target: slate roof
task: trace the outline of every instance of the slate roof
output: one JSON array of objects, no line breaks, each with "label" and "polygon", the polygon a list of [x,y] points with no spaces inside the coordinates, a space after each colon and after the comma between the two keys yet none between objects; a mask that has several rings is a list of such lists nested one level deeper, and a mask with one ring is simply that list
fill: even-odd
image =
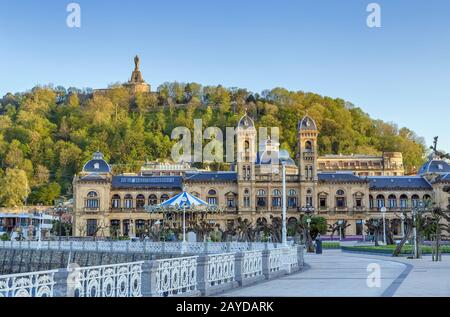
[{"label": "slate roof", "polygon": [[95,152],[93,156],[93,159],[89,161],[85,164],[83,168],[83,172],[92,173],[110,173],[111,169],[109,165],[104,159],[103,154],[100,152]]},{"label": "slate roof", "polygon": [[196,172],[192,173],[186,172],[185,177],[186,181],[220,181],[224,182],[229,181],[233,182],[237,180],[237,173],[235,172],[228,172],[221,171],[217,172]]},{"label": "slate roof", "polygon": [[112,176],[112,187],[115,188],[171,188],[182,189],[182,176],[165,176],[155,177],[133,176]]},{"label": "slate roof", "polygon": [[391,176],[393,177],[385,176],[369,176],[368,178],[370,182],[370,189],[416,189],[431,190],[432,186],[421,176]]},{"label": "slate roof", "polygon": [[307,115],[301,119],[298,123],[298,130],[317,130],[317,126],[315,122],[312,118]]},{"label": "slate roof", "polygon": [[442,160],[439,160],[431,159],[422,166],[419,171],[419,174],[434,173],[441,173],[445,174],[450,173],[450,165],[446,162]]},{"label": "slate roof", "polygon": [[366,182],[366,179],[364,178],[359,177],[351,173],[318,173],[318,177],[319,181],[326,182]]}]

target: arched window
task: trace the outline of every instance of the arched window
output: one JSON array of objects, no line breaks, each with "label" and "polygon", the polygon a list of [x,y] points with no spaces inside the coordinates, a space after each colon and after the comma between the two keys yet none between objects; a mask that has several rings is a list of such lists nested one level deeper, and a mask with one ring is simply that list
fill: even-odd
[{"label": "arched window", "polygon": [[148,205],[152,206],[153,205],[157,205],[157,196],[153,194],[151,194],[148,199]]},{"label": "arched window", "polygon": [[388,206],[390,209],[394,209],[397,208],[397,197],[394,195],[392,194],[388,196],[388,200],[389,204]]},{"label": "arched window", "polygon": [[94,191],[92,191],[87,194],[87,197],[85,201],[85,206],[86,208],[97,209],[99,208],[99,201],[98,194]]},{"label": "arched window", "polygon": [[312,189],[308,189],[307,191],[306,198],[306,207],[312,207],[313,205],[312,193]]},{"label": "arched window", "polygon": [[313,151],[312,142],[310,141],[306,141],[305,144],[305,152],[311,152]]},{"label": "arched window", "polygon": [[376,197],[377,203],[377,208],[380,209],[384,207],[385,207],[385,197],[381,194]]},{"label": "arched window", "polygon": [[403,193],[400,197],[400,208],[405,209],[403,208],[408,208],[408,196],[404,194]]},{"label": "arched window", "polygon": [[346,206],[346,199],[344,190],[341,189],[336,192],[336,207],[339,208],[345,208]]},{"label": "arched window", "polygon": [[145,196],[141,194],[139,194],[136,198],[136,208],[144,208],[145,204]]},{"label": "arched window", "polygon": [[431,196],[427,194],[426,193],[423,197],[423,200],[426,201],[431,201]]},{"label": "arched window", "polygon": [[265,190],[261,189],[260,188],[257,192],[257,207],[266,207],[266,194]]},{"label": "arched window", "polygon": [[249,189],[244,189],[244,191],[243,204],[245,208],[249,208],[250,206],[250,194]]},{"label": "arched window", "polygon": [[412,207],[415,208],[419,207],[420,197],[417,195],[413,195],[411,198],[412,203]]},{"label": "arched window", "polygon": [[216,206],[218,205],[217,194],[216,190],[212,189],[211,188],[208,192],[208,194],[207,201],[209,205],[213,205]]},{"label": "arched window", "polygon": [[137,219],[135,222],[135,228],[136,236],[141,237],[145,234],[146,221],[142,219]]},{"label": "arched window", "polygon": [[120,195],[116,194],[114,196],[113,194],[111,205],[113,209],[116,209],[121,208],[121,199]]},{"label": "arched window", "polygon": [[166,194],[162,194],[160,199],[161,203],[162,203],[168,200],[169,198],[170,197]]},{"label": "arched window", "polygon": [[272,199],[272,206],[275,207],[281,207],[281,194],[280,190],[276,189],[274,189],[272,193],[273,194]]},{"label": "arched window", "polygon": [[245,162],[251,161],[250,160],[250,142],[247,140],[245,140],[244,143],[244,158]]},{"label": "arched window", "polygon": [[288,208],[296,208],[297,206],[297,191],[294,189],[289,189],[288,194]]},{"label": "arched window", "polygon": [[371,209],[375,208],[375,206],[374,199],[372,195],[369,195],[369,206]]},{"label": "arched window", "polygon": [[131,194],[127,194],[124,198],[124,208],[129,209],[133,208],[133,198]]}]

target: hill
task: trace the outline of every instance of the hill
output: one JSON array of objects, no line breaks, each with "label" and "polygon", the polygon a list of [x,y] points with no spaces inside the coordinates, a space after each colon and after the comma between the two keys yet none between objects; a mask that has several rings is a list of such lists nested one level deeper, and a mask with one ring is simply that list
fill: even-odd
[{"label": "hill", "polygon": [[[113,165],[116,172],[136,171],[144,161],[170,157],[172,142],[169,135],[175,126],[185,126],[193,130],[193,118],[202,118],[204,127],[215,126],[224,130],[228,126],[234,127],[246,108],[258,126],[279,126],[281,147],[288,149],[291,154],[296,152],[296,123],[307,111],[316,121],[320,130],[319,143],[319,154],[378,154],[384,151],[398,151],[403,153],[406,172],[412,172],[423,162],[425,151],[424,141],[408,128],[398,128],[395,124],[372,119],[359,108],[341,99],[335,99],[311,93],[289,91],[279,87],[257,94],[238,88],[225,88],[221,86],[202,86],[196,83],[187,84],[174,82],[160,85],[157,93],[139,93],[133,95],[124,87],[116,85],[98,95],[88,90],[82,91],[74,88],[52,87],[36,87],[28,92],[5,95],[0,102],[0,205],[7,206],[21,205],[28,196],[28,203],[52,204],[54,199],[61,194],[70,196],[72,176],[78,172],[95,151],[100,150]],[[213,168],[224,168],[217,163]]]}]

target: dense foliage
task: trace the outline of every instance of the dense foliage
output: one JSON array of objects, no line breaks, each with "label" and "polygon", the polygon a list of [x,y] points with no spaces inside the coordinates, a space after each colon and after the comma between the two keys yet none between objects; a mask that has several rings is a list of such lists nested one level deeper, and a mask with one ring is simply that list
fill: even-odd
[{"label": "dense foliage", "polygon": [[[297,140],[296,123],[307,112],[316,120],[320,130],[319,145],[320,154],[330,153],[357,154],[373,154],[385,151],[401,151],[404,155],[406,169],[411,172],[421,164],[425,153],[423,141],[407,128],[398,129],[396,125],[372,119],[360,109],[340,99],[334,99],[311,93],[293,92],[278,88],[257,95],[244,89],[215,86],[204,87],[195,83],[184,84],[175,82],[162,84],[158,89],[158,94],[138,94],[134,97],[124,88],[118,85],[111,86],[107,93],[90,95],[88,91],[82,91],[72,88],[66,90],[62,87],[37,87],[26,93],[8,94],[0,101],[0,171],[1,187],[0,204],[8,206],[20,205],[28,195],[28,203],[51,204],[58,195],[70,195],[73,176],[78,172],[95,151],[100,150],[113,165],[116,172],[136,171],[144,161],[170,157],[171,146],[175,142],[170,139],[172,129],[177,126],[184,126],[193,129],[193,118],[202,118],[204,127],[215,126],[225,131],[225,126],[234,127],[246,108],[255,119],[257,126],[280,127],[280,144],[292,154],[296,152]],[[220,164],[216,164],[211,168],[225,168]]]}]

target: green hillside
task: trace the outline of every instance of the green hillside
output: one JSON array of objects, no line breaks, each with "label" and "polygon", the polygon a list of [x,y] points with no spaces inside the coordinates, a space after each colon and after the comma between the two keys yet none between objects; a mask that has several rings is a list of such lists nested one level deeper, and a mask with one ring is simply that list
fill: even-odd
[{"label": "green hillside", "polygon": [[[0,204],[4,206],[22,205],[28,195],[28,203],[52,204],[54,198],[60,195],[70,195],[72,178],[97,149],[102,151],[108,161],[114,164],[115,171],[137,171],[144,161],[170,157],[172,142],[169,135],[175,126],[186,126],[193,129],[193,118],[202,118],[204,127],[216,126],[224,130],[226,126],[234,127],[246,108],[258,126],[280,127],[280,144],[292,154],[296,152],[296,123],[307,112],[316,120],[320,130],[319,145],[319,154],[375,154],[384,151],[403,151],[406,170],[411,172],[422,164],[426,149],[423,140],[408,128],[399,128],[394,124],[372,119],[360,109],[340,99],[334,99],[311,93],[289,91],[279,88],[257,94],[238,88],[225,88],[221,86],[210,86],[204,87],[199,84],[166,83],[158,87],[158,94],[130,96],[127,90],[117,85],[104,95],[89,98],[88,91],[58,87],[35,88],[26,93],[8,94],[0,100]],[[217,164],[211,168],[225,168]]]}]

